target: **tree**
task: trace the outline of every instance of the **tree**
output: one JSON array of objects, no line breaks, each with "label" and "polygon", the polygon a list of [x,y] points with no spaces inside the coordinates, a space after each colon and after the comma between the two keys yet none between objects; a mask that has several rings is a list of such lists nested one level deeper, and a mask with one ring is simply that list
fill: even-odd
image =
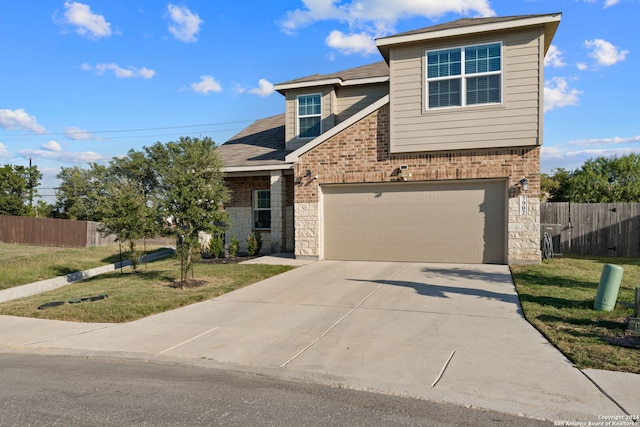
[{"label": "tree", "polygon": [[572,174],[567,191],[567,197],[570,202],[593,203],[613,203],[640,202],[640,154],[630,154],[619,157],[600,157],[586,161],[583,166]]},{"label": "tree", "polygon": [[83,169],[77,166],[67,168],[63,167],[57,177],[61,182],[56,192],[57,201],[55,206],[56,216],[60,218],[77,220],[98,221],[102,220],[103,211],[100,208],[100,201],[105,197],[105,184],[107,180],[107,167],[96,163],[90,163],[88,169]]},{"label": "tree", "polygon": [[213,234],[222,232],[228,221],[227,214],[219,206],[229,200],[229,192],[224,183],[224,177],[221,170],[222,164],[215,151],[216,145],[209,137],[200,138],[181,137],[179,141],[163,144],[159,142],[150,147],[144,148],[146,154],[156,172],[157,187],[154,193],[155,203],[167,226],[175,228],[181,239],[179,254],[181,261],[181,272],[180,281],[184,286],[191,263],[192,252],[198,246],[198,233],[203,232]]},{"label": "tree", "polygon": [[104,194],[98,203],[101,220],[100,231],[105,234],[114,234],[117,241],[126,242],[129,248],[128,256],[135,272],[140,254],[136,246],[136,240],[152,236],[156,233],[153,214],[154,210],[151,204],[150,195],[155,188],[156,178],[149,161],[142,153],[131,150],[125,158],[113,158],[105,173]]},{"label": "tree", "polygon": [[0,214],[5,215],[28,216],[32,216],[36,213],[33,207],[33,199],[36,194],[35,189],[39,184],[42,175],[36,166],[27,167],[18,165],[11,165],[7,164],[0,168]]},{"label": "tree", "polygon": [[557,202],[566,201],[567,199],[568,182],[571,177],[571,172],[561,168],[552,170],[553,175],[541,174],[541,196],[549,202]]},{"label": "tree", "polygon": [[640,202],[640,154],[630,154],[619,157],[600,157],[586,161],[581,168],[571,172],[561,169],[554,170],[554,176],[542,175],[542,190],[549,193],[549,201],[556,202],[595,203],[617,203]]}]

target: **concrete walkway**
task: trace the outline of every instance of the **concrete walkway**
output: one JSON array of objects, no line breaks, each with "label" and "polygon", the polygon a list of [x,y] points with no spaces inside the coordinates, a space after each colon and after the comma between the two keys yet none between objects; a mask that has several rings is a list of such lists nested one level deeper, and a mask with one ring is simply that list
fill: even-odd
[{"label": "concrete walkway", "polygon": [[84,324],[0,316],[0,352],[33,352],[131,358],[250,372],[446,402],[557,421],[596,422],[604,417],[640,414],[640,375],[578,370],[524,320],[508,267],[488,265],[452,265],[321,261],[310,263],[288,272],[215,299],[125,324]]}]

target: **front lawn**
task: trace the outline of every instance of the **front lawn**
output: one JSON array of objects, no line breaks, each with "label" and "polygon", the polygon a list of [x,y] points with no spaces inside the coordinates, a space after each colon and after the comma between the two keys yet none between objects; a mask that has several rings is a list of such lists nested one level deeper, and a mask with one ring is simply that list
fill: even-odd
[{"label": "front lawn", "polygon": [[[180,266],[174,255],[171,259],[149,263],[146,270],[141,265],[138,272],[133,273],[127,268],[122,275],[119,270],[74,283],[49,292],[0,304],[0,315],[8,315],[85,322],[109,323],[126,322],[213,298],[294,268],[287,266],[252,264],[223,264],[197,263],[194,267],[194,277],[182,290],[176,281],[179,276]],[[84,298],[101,295],[108,294],[106,298],[90,302],[74,302]],[[37,308],[42,305],[51,302],[59,302],[64,304],[58,306],[42,309]]]},{"label": "front lawn", "polygon": [[[29,283],[64,275],[118,262],[120,261],[120,249],[118,244],[99,247],[83,248],[67,248],[4,244],[0,244],[0,290]],[[147,253],[165,249],[158,245],[147,245]],[[142,251],[142,244],[138,247]]]},{"label": "front lawn", "polygon": [[[635,287],[640,285],[640,260],[629,258],[593,258],[566,256],[546,261],[539,265],[512,265],[511,270],[526,318],[535,327],[579,368],[591,368],[640,373],[640,339],[637,333],[627,331],[625,321],[627,317],[633,314],[632,308],[627,308],[624,303],[633,304]],[[605,263],[620,265],[624,271],[616,308],[612,312],[596,311],[593,307],[602,269]]]}]

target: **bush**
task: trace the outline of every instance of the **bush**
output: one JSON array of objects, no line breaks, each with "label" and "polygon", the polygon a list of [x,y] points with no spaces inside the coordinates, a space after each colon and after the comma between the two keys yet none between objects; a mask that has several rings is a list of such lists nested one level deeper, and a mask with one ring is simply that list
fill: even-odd
[{"label": "bush", "polygon": [[247,237],[247,251],[249,256],[254,256],[259,253],[263,243],[262,238],[260,231],[255,230],[252,234]]},{"label": "bush", "polygon": [[224,239],[222,234],[217,234],[213,236],[210,241],[208,251],[214,258],[221,258],[224,254]]},{"label": "bush", "polygon": [[232,235],[230,239],[230,243],[228,245],[228,253],[229,257],[236,257],[238,253],[240,244],[240,242],[236,237],[235,235]]}]

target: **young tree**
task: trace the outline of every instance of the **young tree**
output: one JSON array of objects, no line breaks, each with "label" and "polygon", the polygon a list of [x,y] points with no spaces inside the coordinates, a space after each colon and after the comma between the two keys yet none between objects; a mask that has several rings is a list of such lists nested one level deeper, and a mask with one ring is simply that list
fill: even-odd
[{"label": "young tree", "polygon": [[154,219],[155,210],[151,202],[151,194],[157,186],[156,175],[144,153],[130,150],[127,156],[119,158],[113,158],[105,172],[104,195],[99,200],[99,208],[101,220],[100,232],[116,235],[116,240],[127,243],[129,248],[128,255],[134,271],[136,270],[140,253],[136,246],[136,240],[157,234]]},{"label": "young tree", "polygon": [[136,246],[136,240],[152,235],[152,215],[144,193],[141,184],[123,175],[111,175],[109,180],[105,187],[105,195],[100,203],[100,208],[102,220],[98,230],[102,233],[115,235],[117,241],[124,242],[129,246],[128,254],[133,270],[137,269],[140,253]]},{"label": "young tree", "polygon": [[7,164],[0,168],[0,214],[5,215],[28,216],[33,216],[35,212],[33,205],[33,199],[36,194],[35,189],[39,183],[42,175],[36,166],[27,167],[23,166]]},{"label": "young tree", "polygon": [[68,219],[94,221],[102,221],[102,215],[99,205],[101,200],[105,194],[105,185],[107,174],[107,167],[91,162],[86,170],[77,166],[67,168],[63,167],[57,177],[61,182],[56,192],[57,201],[55,206],[56,216],[60,218]]},{"label": "young tree", "polygon": [[157,174],[156,204],[167,226],[174,226],[182,241],[178,252],[181,260],[181,284],[184,285],[191,262],[192,252],[198,246],[198,232],[212,233],[222,232],[228,220],[226,213],[219,206],[229,200],[229,192],[224,183],[222,164],[215,151],[216,145],[209,137],[199,138],[181,137],[179,141],[163,144],[159,142],[152,146],[143,148]]}]

